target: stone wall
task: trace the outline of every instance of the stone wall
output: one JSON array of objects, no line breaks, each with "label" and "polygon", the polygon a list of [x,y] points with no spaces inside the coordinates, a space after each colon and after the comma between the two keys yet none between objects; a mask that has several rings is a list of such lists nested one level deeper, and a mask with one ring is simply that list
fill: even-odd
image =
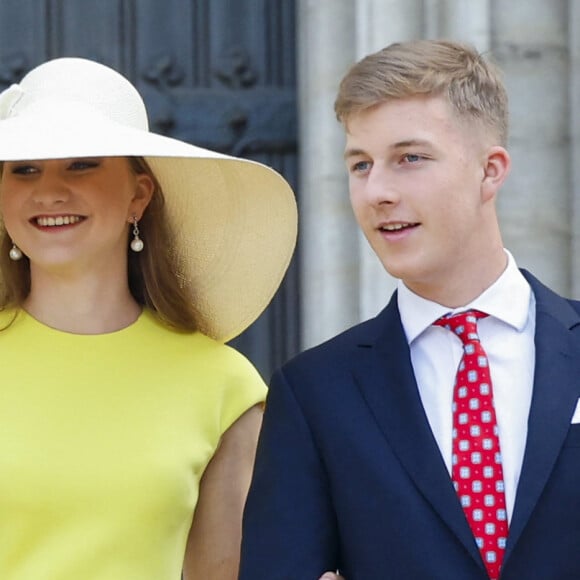
[{"label": "stone wall", "polygon": [[506,245],[521,266],[530,269],[546,283],[566,296],[580,297],[580,0],[298,0],[298,11],[301,226],[300,235],[302,323],[302,347],[314,345],[351,325],[376,313],[385,305],[395,285],[359,233],[350,209],[346,176],[342,155],[344,140],[342,129],[334,118],[332,106],[338,82],[349,66],[361,57],[394,41],[416,38],[450,38],[470,41],[482,51],[489,51],[503,69],[511,103],[511,135],[509,148],[513,161],[513,170],[499,197],[498,208]]}]

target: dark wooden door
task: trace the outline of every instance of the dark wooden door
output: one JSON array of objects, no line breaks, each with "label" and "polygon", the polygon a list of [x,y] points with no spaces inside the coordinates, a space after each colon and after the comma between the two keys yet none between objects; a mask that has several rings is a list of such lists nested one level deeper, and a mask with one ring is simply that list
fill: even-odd
[{"label": "dark wooden door", "polygon": [[[116,68],[135,83],[146,100],[152,129],[202,146],[264,162],[279,170],[296,189],[297,182],[297,133],[295,87],[295,0],[0,0],[0,88],[4,88],[22,76],[27,70],[48,59],[63,56],[88,57]],[[282,287],[266,312],[233,344],[250,357],[267,379],[273,369],[298,350],[298,275],[295,258]]]}]

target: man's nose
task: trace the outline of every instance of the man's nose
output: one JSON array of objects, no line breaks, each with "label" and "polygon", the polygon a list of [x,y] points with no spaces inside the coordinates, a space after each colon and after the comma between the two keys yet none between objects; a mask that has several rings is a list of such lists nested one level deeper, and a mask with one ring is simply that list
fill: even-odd
[{"label": "man's nose", "polygon": [[400,199],[400,193],[395,179],[385,170],[379,166],[375,165],[368,178],[367,185],[367,192],[369,200],[373,205],[390,204],[396,204]]}]

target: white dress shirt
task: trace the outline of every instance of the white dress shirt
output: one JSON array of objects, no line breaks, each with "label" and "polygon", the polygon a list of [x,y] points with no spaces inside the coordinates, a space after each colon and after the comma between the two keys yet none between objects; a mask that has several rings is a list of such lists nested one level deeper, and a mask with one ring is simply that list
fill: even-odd
[{"label": "white dress shirt", "polygon": [[400,280],[398,284],[398,304],[404,329],[410,348],[411,358],[420,395],[430,426],[448,470],[451,474],[452,436],[452,403],[454,382],[457,368],[463,353],[461,341],[447,329],[431,324],[446,313],[455,313],[474,308],[490,315],[478,321],[478,330],[482,346],[488,355],[503,464],[508,519],[511,520],[527,437],[527,423],[532,394],[535,360],[534,334],[535,330],[535,299],[528,283],[518,269],[513,257],[507,251],[508,265],[496,282],[469,304],[453,310],[425,299],[413,293]]}]

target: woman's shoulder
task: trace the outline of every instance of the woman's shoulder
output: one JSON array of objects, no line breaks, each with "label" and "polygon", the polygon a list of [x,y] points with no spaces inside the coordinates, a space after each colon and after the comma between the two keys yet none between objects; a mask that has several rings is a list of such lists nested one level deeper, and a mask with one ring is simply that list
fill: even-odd
[{"label": "woman's shoulder", "polygon": [[239,351],[200,332],[182,332],[167,327],[152,312],[148,311],[143,314],[142,326],[150,327],[145,332],[151,332],[158,348],[147,348],[152,360],[147,364],[156,365],[162,361],[163,365],[171,368],[171,372],[183,376],[196,377],[207,387],[206,392],[227,402],[231,423],[238,416],[240,411],[264,400],[267,388],[263,378],[251,361]]},{"label": "woman's shoulder", "polygon": [[173,352],[178,356],[184,353],[191,361],[195,357],[197,363],[202,360],[213,365],[223,364],[230,369],[238,368],[247,370],[249,368],[255,370],[251,362],[240,352],[229,345],[216,340],[198,331],[183,331],[171,328],[162,322],[155,313],[146,309],[141,316],[140,331],[150,334],[151,338],[159,343],[163,349]]}]

